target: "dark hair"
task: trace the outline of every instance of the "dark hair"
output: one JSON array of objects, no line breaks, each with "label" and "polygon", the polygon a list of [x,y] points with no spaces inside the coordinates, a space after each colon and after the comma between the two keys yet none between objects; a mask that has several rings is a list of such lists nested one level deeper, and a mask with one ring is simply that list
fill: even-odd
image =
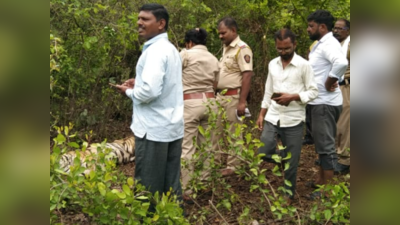
[{"label": "dark hair", "polygon": [[165,7],[159,4],[152,3],[150,4],[145,4],[138,10],[141,11],[149,11],[156,17],[157,21],[164,19],[166,22],[165,27],[164,27],[166,32],[168,29],[169,16],[168,12]]},{"label": "dark hair", "polygon": [[192,29],[186,32],[185,39],[185,43],[187,43],[191,41],[195,44],[199,44],[206,45],[207,31],[202,28],[194,28],[196,29]]},{"label": "dark hair", "polygon": [[346,27],[350,29],[350,21],[346,19],[342,18],[341,18],[336,21],[341,21],[345,22]]},{"label": "dark hair", "polygon": [[296,39],[296,35],[289,29],[286,28],[282,29],[276,32],[274,36],[274,40],[276,41],[278,39],[282,41],[288,38],[290,38],[291,42],[294,43],[295,43]]},{"label": "dark hair", "polygon": [[232,30],[232,28],[235,28],[236,31],[238,31],[238,26],[235,20],[231,17],[225,17],[221,19],[218,22],[218,28],[219,26],[222,22],[223,22],[226,27]]},{"label": "dark hair", "polygon": [[319,24],[325,24],[328,30],[331,31],[333,27],[335,18],[332,15],[329,11],[325,10],[317,10],[309,15],[307,19],[308,23],[309,22],[313,21]]}]

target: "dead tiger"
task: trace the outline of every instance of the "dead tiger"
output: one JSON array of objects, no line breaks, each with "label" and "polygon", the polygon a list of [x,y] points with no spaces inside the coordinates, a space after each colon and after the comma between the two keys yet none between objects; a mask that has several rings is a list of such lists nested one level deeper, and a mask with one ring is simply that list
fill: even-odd
[{"label": "dead tiger", "polygon": [[[128,137],[120,140],[116,140],[113,142],[104,144],[106,149],[111,149],[110,153],[105,157],[108,159],[116,159],[117,164],[121,164],[135,161],[135,139],[133,135],[132,137]],[[60,169],[67,173],[71,172],[70,171],[70,166],[72,166],[77,155],[75,151],[70,151],[62,155],[61,155],[59,163],[60,165]],[[97,148],[101,146],[101,143],[94,143],[86,149],[86,151],[80,153],[81,166],[87,168],[87,162],[97,155]],[[85,173],[87,173],[91,170],[86,170]]]}]

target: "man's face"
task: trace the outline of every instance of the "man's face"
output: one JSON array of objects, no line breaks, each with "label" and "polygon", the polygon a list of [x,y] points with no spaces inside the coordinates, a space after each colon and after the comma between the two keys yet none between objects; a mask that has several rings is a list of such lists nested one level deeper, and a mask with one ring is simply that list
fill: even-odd
[{"label": "man's face", "polygon": [[293,43],[290,38],[287,38],[283,40],[276,39],[276,48],[281,58],[285,61],[289,60],[293,57],[296,46],[296,43]]},{"label": "man's face", "polygon": [[219,38],[220,38],[223,43],[223,44],[228,45],[237,37],[236,31],[232,30],[225,26],[226,25],[222,22],[221,22],[218,27]]},{"label": "man's face", "polygon": [[137,20],[139,36],[145,39],[146,40],[148,40],[154,37],[163,32],[165,25],[165,20],[161,19],[158,22],[156,18],[150,11],[140,11],[140,12],[138,16],[138,22]]},{"label": "man's face", "polygon": [[349,28],[347,27],[345,21],[340,20],[336,22],[334,27],[332,31],[335,38],[338,39],[339,42],[341,42],[347,38],[350,34]]},{"label": "man's face", "polygon": [[314,40],[319,40],[321,38],[320,29],[320,24],[317,23],[313,21],[312,21],[308,22],[308,24],[307,31],[309,36],[311,40],[316,41]]}]

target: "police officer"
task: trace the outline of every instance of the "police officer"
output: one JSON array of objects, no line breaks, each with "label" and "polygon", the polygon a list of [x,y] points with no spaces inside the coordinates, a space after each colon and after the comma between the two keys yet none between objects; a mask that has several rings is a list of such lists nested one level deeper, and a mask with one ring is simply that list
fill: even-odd
[{"label": "police officer", "polygon": [[337,174],[347,174],[350,170],[350,152],[348,151],[350,147],[350,21],[343,19],[337,20],[333,29],[333,35],[341,44],[343,53],[346,55],[349,65],[344,75],[344,79],[339,83],[340,87],[343,97],[343,110],[340,116],[339,120],[337,124],[337,131],[336,142],[337,153],[339,157],[338,162],[334,171]]},{"label": "police officer", "polygon": [[201,126],[207,130],[209,116],[208,107],[216,112],[215,95],[214,95],[218,80],[219,68],[219,64],[218,59],[207,50],[206,44],[207,32],[201,28],[196,28],[186,32],[185,39],[186,48],[180,53],[182,60],[182,77],[184,97],[184,120],[185,124],[184,137],[182,145],[182,154],[181,158],[190,164],[186,168],[182,168],[182,187],[184,191],[183,198],[189,203],[191,190],[187,190],[187,185],[190,179],[191,172],[194,166],[189,162],[196,149],[192,139],[196,136],[198,143],[204,142],[205,138],[199,133],[198,127]]},{"label": "police officer", "polygon": [[[235,128],[234,124],[243,122],[237,118],[245,115],[246,101],[249,92],[251,80],[253,73],[253,54],[249,46],[241,40],[237,32],[238,28],[236,21],[230,17],[225,17],[218,21],[218,29],[219,37],[223,43],[223,54],[220,60],[220,75],[217,90],[218,88],[217,100],[226,111],[228,121],[231,125],[231,132],[234,132]],[[227,168],[221,171],[223,176],[224,176],[233,174],[238,162],[234,156],[229,155],[227,161]],[[222,94],[221,91],[227,89],[226,93]],[[220,126],[219,134],[221,135],[222,126]]]}]

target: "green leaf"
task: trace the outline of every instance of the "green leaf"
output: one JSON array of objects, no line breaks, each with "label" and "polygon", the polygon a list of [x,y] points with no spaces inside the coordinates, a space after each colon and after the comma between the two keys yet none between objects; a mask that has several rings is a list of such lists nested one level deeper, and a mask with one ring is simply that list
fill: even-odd
[{"label": "green leaf", "polygon": [[127,182],[129,186],[133,186],[134,182],[132,177],[129,177],[127,180]]},{"label": "green leaf", "polygon": [[123,209],[119,210],[119,214],[123,220],[124,219],[127,220],[128,218],[129,210],[126,208],[121,208]]},{"label": "green leaf", "polygon": [[117,199],[117,197],[114,193],[110,192],[107,193],[105,198],[107,202],[111,202]]},{"label": "green leaf", "polygon": [[244,145],[245,142],[242,140],[237,141],[235,144],[238,145]]},{"label": "green leaf", "polygon": [[122,187],[123,191],[127,194],[126,195],[130,196],[131,194],[131,190],[128,186],[124,184]]},{"label": "green leaf", "polygon": [[64,172],[64,171],[59,169],[55,169],[54,171],[61,174],[66,175],[68,175],[68,173]]},{"label": "green leaf", "polygon": [[102,183],[98,183],[98,189],[101,195],[104,196],[106,195],[106,186]]},{"label": "green leaf", "polygon": [[119,198],[121,199],[125,199],[126,198],[126,194],[123,192],[118,192],[116,193]]},{"label": "green leaf", "polygon": [[331,218],[332,214],[330,210],[328,209],[327,208],[324,212],[325,219],[328,220]]},{"label": "green leaf", "polygon": [[275,206],[271,206],[271,210],[272,212],[276,211],[276,207]]},{"label": "green leaf", "polygon": [[75,142],[72,142],[68,143],[68,146],[79,149],[81,147]]},{"label": "green leaf", "polygon": [[159,215],[158,214],[154,214],[152,221],[158,221],[159,217]]},{"label": "green leaf", "polygon": [[287,160],[291,158],[291,152],[288,152],[287,156],[284,158],[283,159],[283,160]]},{"label": "green leaf", "polygon": [[257,169],[254,168],[250,169],[251,173],[252,171],[254,175],[257,176],[258,176],[258,172]]},{"label": "green leaf", "polygon": [[222,205],[230,211],[231,211],[231,203],[227,200],[223,200],[222,204],[224,204]]},{"label": "green leaf", "polygon": [[95,171],[91,170],[89,176],[89,180],[93,180],[96,176],[96,175]]},{"label": "green leaf", "polygon": [[69,130],[68,126],[65,126],[64,132],[66,133],[64,134],[68,136]]},{"label": "green leaf", "polygon": [[251,133],[247,133],[246,136],[246,142],[248,145],[251,141],[252,135]]},{"label": "green leaf", "polygon": [[279,155],[275,154],[271,156],[273,157],[272,158],[275,162],[280,163],[281,163],[281,157]]},{"label": "green leaf", "polygon": [[135,198],[137,199],[142,200],[146,200],[149,198],[145,196],[139,196],[137,197]]},{"label": "green leaf", "polygon": [[58,146],[55,146],[53,149],[53,153],[57,154],[58,156],[60,154],[61,150]]},{"label": "green leaf", "polygon": [[203,127],[202,126],[198,126],[198,129],[201,135],[205,136],[205,132]]},{"label": "green leaf", "polygon": [[62,134],[58,134],[58,136],[56,138],[57,143],[61,144],[65,142],[66,140],[66,139]]},{"label": "green leaf", "polygon": [[278,149],[281,150],[282,150],[286,149],[286,145],[285,147],[280,145],[278,145]]},{"label": "green leaf", "polygon": [[285,185],[290,186],[288,187],[292,187],[292,183],[289,181],[285,179],[284,181]]},{"label": "green leaf", "polygon": [[105,182],[112,180],[112,177],[110,173],[106,173],[104,179]]},{"label": "green leaf", "polygon": [[289,169],[290,165],[290,164],[288,161],[286,164],[285,162],[284,171],[285,171]]},{"label": "green leaf", "polygon": [[250,189],[250,193],[251,192],[256,189],[259,188],[259,185],[251,185]]},{"label": "green leaf", "polygon": [[54,210],[56,208],[57,204],[54,204],[50,206],[50,212]]}]

